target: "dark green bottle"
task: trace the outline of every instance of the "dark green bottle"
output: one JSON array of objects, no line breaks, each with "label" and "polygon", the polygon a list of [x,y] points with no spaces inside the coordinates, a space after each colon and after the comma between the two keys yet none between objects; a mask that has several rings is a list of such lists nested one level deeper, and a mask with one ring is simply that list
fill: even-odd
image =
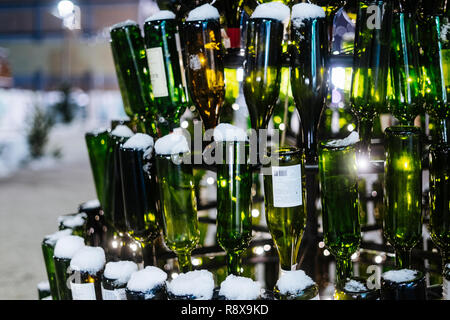
[{"label": "dark green bottle", "polygon": [[327,59],[327,34],[325,18],[304,19],[300,18],[293,18],[291,26],[291,36],[292,44],[290,48],[291,52],[291,79],[292,91],[297,109],[299,113],[302,125],[303,137],[303,145],[305,149],[306,163],[317,163],[317,135],[320,118],[326,103],[328,70],[326,69]]},{"label": "dark green bottle", "polygon": [[103,206],[104,199],[105,185],[106,160],[107,154],[107,144],[108,134],[109,130],[105,129],[99,129],[101,130],[92,131],[85,133],[85,139],[89,156],[91,168],[93,176],[98,199]]},{"label": "dark green bottle", "polygon": [[448,101],[448,96],[450,92],[450,28],[446,27],[449,22],[449,18],[443,15],[424,15],[420,16],[419,23],[420,33],[419,31],[420,49],[420,62],[423,73],[423,87],[426,111],[439,123],[440,129],[440,140],[445,143],[450,143],[450,104]]},{"label": "dark green bottle", "polygon": [[66,230],[59,231],[53,234],[47,236],[43,238],[42,245],[41,244],[48,279],[51,295],[53,300],[60,300],[58,292],[56,277],[55,265],[53,260],[54,250],[57,240],[65,236],[73,234],[71,229],[64,229]]},{"label": "dark green bottle", "polygon": [[[143,146],[144,147],[130,145],[126,143],[119,148],[119,152],[121,180],[127,233],[141,244],[143,248],[144,265],[154,265],[153,247],[152,242],[159,234],[159,230],[157,214],[155,205],[158,193],[158,190],[154,180],[155,178],[154,174],[156,170],[153,168],[154,164],[152,153],[152,144]],[[142,134],[136,134],[130,141],[136,137]]]},{"label": "dark green bottle", "polygon": [[326,16],[326,25],[328,38],[328,42],[327,47],[331,54],[332,47],[333,49],[332,42],[333,42],[335,29],[333,23],[334,25],[335,16],[339,9],[343,7],[346,3],[351,1],[343,0],[313,0],[308,2],[310,2],[323,8],[325,12]]},{"label": "dark green bottle", "polygon": [[107,152],[105,186],[105,197],[104,206],[105,220],[119,232],[125,232],[126,230],[123,199],[122,194],[122,185],[120,173],[119,147],[129,139],[134,133],[127,127],[122,125],[115,128],[112,132],[108,134],[107,145]]},{"label": "dark green bottle", "polygon": [[351,100],[352,110],[356,115],[359,121],[358,130],[361,140],[359,153],[368,158],[369,152],[374,116],[382,111],[385,106],[386,100],[387,79],[389,64],[389,58],[392,17],[392,1],[366,0],[364,1],[359,1],[355,37],[355,47],[353,65]]},{"label": "dark green bottle", "polygon": [[182,49],[177,22],[174,18],[170,19],[155,20],[155,17],[151,17],[144,23],[145,42],[149,68],[154,100],[158,113],[158,125],[162,130],[161,135],[167,134],[174,128],[179,126],[180,117],[188,104],[187,84],[182,55]]},{"label": "dark green bottle", "polygon": [[277,162],[273,165],[268,165],[272,174],[264,174],[264,192],[266,221],[279,255],[281,270],[289,271],[296,263],[301,241],[306,224],[305,195],[305,183],[303,161],[303,156],[301,150],[295,147],[283,147],[271,149],[269,157]]},{"label": "dark green bottle", "polygon": [[58,290],[59,300],[72,300],[70,285],[68,282],[69,277],[71,273],[70,266],[70,262],[72,258],[78,250],[85,246],[84,241],[85,240],[78,236],[67,236],[59,239],[55,246],[54,254],[53,258],[55,267],[55,271],[57,286]]},{"label": "dark green bottle", "polygon": [[319,146],[319,171],[322,200],[322,207],[324,242],[331,252],[336,258],[336,282],[338,286],[342,286],[351,275],[352,269],[351,255],[358,249],[361,239],[359,216],[359,211],[357,181],[356,153],[354,144],[341,146],[330,144],[330,142],[322,142]]},{"label": "dark green bottle", "polygon": [[443,266],[450,262],[450,177],[450,145],[440,144],[431,147],[429,156],[430,162],[430,220],[429,225],[431,237],[434,243],[440,248],[443,262]]},{"label": "dark green bottle", "polygon": [[284,27],[283,23],[277,20],[265,18],[251,18],[247,23],[246,62],[244,66],[245,73],[243,87],[246,103],[249,111],[252,129],[266,129],[273,112],[274,107],[279,97],[281,77],[282,53],[282,46]]},{"label": "dark green bottle", "polygon": [[111,27],[110,31],[112,52],[120,89],[126,114],[133,120],[137,119],[141,120],[148,117],[152,120],[156,113],[153,102],[149,71],[144,42],[139,25],[133,21],[127,20]]},{"label": "dark green bottle", "polygon": [[396,252],[396,265],[400,268],[408,268],[410,264],[410,255],[411,249],[420,241],[422,234],[422,166],[421,162],[422,148],[421,133],[418,127],[397,126],[386,128],[385,135],[385,150],[386,154],[385,167],[385,211],[383,219],[383,232],[389,242],[394,248]]},{"label": "dark green bottle", "polygon": [[70,283],[72,298],[74,300],[102,300],[102,278],[106,261],[104,250],[100,247],[95,247],[85,246],[77,251],[72,258],[70,262],[70,268],[72,272]]},{"label": "dark green bottle", "polygon": [[240,260],[240,256],[247,248],[251,238],[252,233],[251,199],[252,175],[251,166],[248,162],[249,158],[249,144],[244,141],[222,141],[217,143],[216,149],[222,150],[223,158],[223,162],[217,165],[217,239],[219,244],[227,253],[227,264],[228,274],[240,275],[242,270]]},{"label": "dark green bottle", "polygon": [[415,13],[403,12],[397,9],[393,14],[393,19],[391,39],[390,66],[387,95],[389,111],[399,120],[402,125],[413,125],[415,117],[422,113],[424,101],[422,73],[419,64],[419,47],[418,26]]}]

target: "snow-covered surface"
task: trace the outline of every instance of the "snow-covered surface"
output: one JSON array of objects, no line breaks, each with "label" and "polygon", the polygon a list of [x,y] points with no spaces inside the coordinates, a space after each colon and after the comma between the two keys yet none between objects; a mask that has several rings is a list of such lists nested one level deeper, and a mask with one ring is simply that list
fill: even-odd
[{"label": "snow-covered surface", "polygon": [[146,134],[141,133],[137,133],[134,135],[123,144],[122,148],[128,149],[126,148],[132,149],[145,150],[151,147],[153,147],[154,143],[154,141],[152,137]]},{"label": "snow-covered surface", "polygon": [[66,229],[64,230],[58,231],[52,234],[45,236],[45,242],[51,245],[51,246],[55,246],[57,241],[61,238],[72,234],[72,230],[70,229]]},{"label": "snow-covered surface", "polygon": [[37,285],[38,290],[47,291],[51,290],[50,289],[49,281],[42,281],[41,283],[40,281]]},{"label": "snow-covered surface", "polygon": [[61,238],[57,240],[54,251],[54,256],[58,258],[72,259],[72,258],[79,250],[85,246],[83,237],[69,235]]},{"label": "snow-covered surface", "polygon": [[62,216],[58,217],[58,223],[62,223],[63,226],[71,229],[82,226],[85,222],[87,217],[87,213],[80,213],[73,216]]},{"label": "snow-covered surface", "polygon": [[83,210],[90,209],[98,208],[100,205],[100,203],[98,199],[94,199],[87,201],[82,204],[82,208]]},{"label": "snow-covered surface", "polygon": [[163,155],[169,155],[181,153],[189,152],[190,150],[186,137],[181,134],[176,133],[172,133],[158,139],[154,146],[156,154]]},{"label": "snow-covered surface", "polygon": [[295,270],[293,271],[286,271],[279,279],[276,284],[281,294],[294,294],[300,291],[304,290],[308,287],[316,283],[308,276],[307,276],[303,270]]},{"label": "snow-covered surface", "polygon": [[217,141],[244,141],[248,140],[248,136],[244,130],[236,126],[230,124],[224,123],[220,123],[214,130],[214,140]]},{"label": "snow-covered surface", "polygon": [[417,275],[417,271],[415,270],[405,269],[401,269],[399,270],[391,270],[386,272],[382,274],[382,278],[389,281],[398,283],[410,281],[415,279]]},{"label": "snow-covered surface", "polygon": [[108,262],[105,267],[104,273],[104,277],[108,279],[113,280],[118,284],[122,285],[127,283],[130,278],[132,273],[137,272],[138,268],[137,264],[131,261],[119,261],[115,262]]},{"label": "snow-covered surface", "polygon": [[290,15],[290,11],[289,7],[280,2],[269,2],[258,5],[251,16],[251,18],[266,18],[278,20],[283,22],[289,19]]},{"label": "snow-covered surface", "polygon": [[347,282],[346,283],[344,289],[345,290],[349,292],[362,292],[367,291],[367,288],[362,282],[358,281],[352,279]]},{"label": "snow-covered surface", "polygon": [[196,300],[210,300],[213,295],[214,285],[214,281],[212,273],[206,270],[197,270],[184,273],[180,274],[180,275],[167,284],[168,291],[177,296],[194,296]]},{"label": "snow-covered surface", "polygon": [[145,22],[149,21],[166,20],[171,20],[176,18],[176,16],[172,11],[166,10],[162,10],[152,15],[145,20]]},{"label": "snow-covered surface", "polygon": [[297,19],[304,20],[306,19],[325,18],[325,12],[322,7],[319,6],[314,4],[304,3],[298,3],[292,7],[292,14],[291,18],[292,20]]},{"label": "snow-covered surface", "polygon": [[229,300],[255,300],[259,297],[261,290],[261,284],[249,278],[230,275],[221,283],[219,295],[224,296]]},{"label": "snow-covered surface", "polygon": [[140,292],[144,293],[150,291],[156,287],[164,284],[167,278],[167,274],[159,268],[151,266],[147,266],[146,268],[133,273],[131,275],[130,279],[127,284],[127,289],[131,291]]},{"label": "snow-covered surface", "polygon": [[201,20],[218,19],[220,18],[220,15],[217,9],[213,6],[209,4],[204,4],[190,11],[186,20],[187,21],[197,21]]},{"label": "snow-covered surface", "polygon": [[117,28],[121,28],[134,25],[138,25],[135,21],[131,20],[126,20],[115,24],[110,27],[110,30],[117,29]]},{"label": "snow-covered surface", "polygon": [[124,125],[118,125],[118,126],[114,128],[114,129],[111,133],[111,135],[115,136],[120,137],[128,138],[133,136],[134,133],[133,132],[131,129]]},{"label": "snow-covered surface", "polygon": [[87,272],[90,274],[94,274],[98,272],[103,269],[106,261],[105,254],[103,248],[97,247],[85,246],[76,252],[72,258],[70,264],[71,269],[76,271]]},{"label": "snow-covered surface", "polygon": [[358,142],[359,140],[359,136],[358,132],[354,131],[350,134],[350,135],[343,139],[341,139],[331,140],[326,143],[326,146],[333,147],[344,147],[352,145]]}]

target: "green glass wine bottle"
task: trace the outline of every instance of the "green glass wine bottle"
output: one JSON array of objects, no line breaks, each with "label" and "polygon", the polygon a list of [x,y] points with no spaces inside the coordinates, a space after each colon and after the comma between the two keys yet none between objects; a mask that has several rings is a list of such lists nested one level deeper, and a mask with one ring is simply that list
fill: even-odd
[{"label": "green glass wine bottle", "polygon": [[188,79],[188,86],[190,97],[195,105],[202,119],[205,129],[213,129],[218,123],[221,109],[224,102],[225,96],[224,67],[223,63],[224,49],[222,43],[218,11],[216,16],[203,20],[199,19],[195,16],[187,19],[183,26],[183,34],[185,41],[186,66]]},{"label": "green glass wine bottle", "polygon": [[[293,11],[291,29],[291,35],[292,45],[290,46],[291,54],[291,79],[292,91],[296,106],[300,116],[303,135],[303,146],[305,149],[306,163],[317,163],[317,139],[319,122],[326,103],[328,70],[327,69],[327,58],[328,54],[327,37],[325,14],[321,8],[314,5],[301,3],[293,7]],[[311,8],[316,15],[313,17],[304,17],[302,7]]]},{"label": "green glass wine bottle", "polygon": [[386,129],[385,134],[385,148],[386,152],[385,169],[385,203],[386,209],[383,219],[383,231],[388,241],[394,248],[396,252],[396,265],[400,268],[408,268],[410,264],[410,253],[412,248],[418,243],[421,238],[422,232],[422,169],[421,158],[422,146],[420,129],[416,127],[402,126],[394,126]]},{"label": "green glass wine bottle", "polygon": [[[391,34],[392,14],[392,1],[364,0],[366,1],[359,1],[355,37],[355,49],[353,63],[353,67],[351,97],[352,110],[356,115],[358,119],[358,131],[361,139],[359,153],[367,158],[369,155],[373,121],[374,116],[382,110],[386,102],[387,79],[389,64],[390,38]],[[379,26],[376,25],[377,20],[370,20],[374,13],[379,14]]]},{"label": "green glass wine bottle", "polygon": [[358,249],[361,239],[359,216],[359,211],[357,181],[356,150],[354,144],[341,144],[324,141],[319,146],[319,171],[322,200],[322,206],[324,237],[324,242],[331,252],[336,258],[336,284],[341,287],[351,275],[352,269],[351,255]]},{"label": "green glass wine bottle", "polygon": [[161,15],[156,14],[148,18],[144,24],[145,42],[154,101],[158,112],[158,126],[161,130],[160,135],[166,135],[174,128],[179,126],[180,116],[184,111],[188,103],[188,99],[187,84],[183,61],[181,44],[178,27],[174,14],[170,12],[165,12]]},{"label": "green glass wine bottle", "polygon": [[450,146],[445,144],[441,144],[430,147],[430,220],[429,224],[431,237],[434,243],[440,248],[443,262],[443,266],[450,262]]},{"label": "green glass wine bottle", "polygon": [[106,222],[113,226],[117,231],[122,232],[126,231],[124,208],[122,193],[122,185],[120,171],[119,147],[124,143],[133,135],[133,132],[127,127],[123,125],[119,125],[108,135],[107,144],[107,159],[106,163],[105,190],[104,213]]},{"label": "green glass wine bottle", "polygon": [[393,13],[393,22],[392,26],[390,60],[389,81],[390,87],[387,94],[388,102],[388,107],[391,113],[399,120],[402,125],[413,125],[415,117],[422,112],[424,101],[422,86],[422,73],[419,64],[419,47],[418,28],[415,13],[403,12],[397,8]]},{"label": "green glass wine bottle", "polygon": [[94,131],[88,132],[85,134],[85,138],[89,156],[91,168],[94,180],[97,196],[102,206],[104,205],[105,179],[106,165],[107,147],[108,129],[101,129]]},{"label": "green glass wine bottle", "polygon": [[227,253],[227,260],[228,274],[240,275],[242,271],[240,260],[240,256],[248,246],[252,233],[252,218],[250,209],[251,205],[251,198],[252,176],[251,166],[248,162],[249,154],[249,144],[244,141],[240,141],[230,142],[218,142],[217,147],[222,150],[224,157],[223,163],[217,164],[217,239],[219,244]]},{"label": "green glass wine bottle", "polygon": [[266,129],[274,108],[276,102],[279,96],[281,77],[282,51],[282,46],[284,26],[282,22],[274,19],[262,18],[252,18],[247,23],[247,37],[246,52],[245,77],[243,86],[245,98],[249,111],[252,128],[256,130],[262,129]]},{"label": "green glass wine bottle", "polygon": [[264,188],[266,221],[279,255],[281,271],[289,271],[296,263],[301,241],[306,224],[305,188],[305,181],[303,163],[303,156],[301,150],[295,147],[272,148],[268,156],[274,159],[277,165],[266,165],[271,168],[271,174],[264,175]]},{"label": "green glass wine bottle", "polygon": [[150,136],[138,133],[119,148],[120,168],[125,216],[127,233],[141,244],[145,266],[155,264],[154,257],[153,241],[158,237],[159,233],[158,219],[155,205],[158,192],[155,185],[152,181],[156,177],[151,174],[154,164],[152,160],[153,141]]},{"label": "green glass wine bottle", "polygon": [[450,104],[448,100],[448,95],[450,92],[450,39],[446,39],[450,34],[450,28],[448,28],[449,18],[442,15],[430,15],[424,14],[420,16],[419,23],[420,33],[419,31],[420,49],[420,63],[423,74],[423,92],[425,99],[425,106],[427,111],[439,124],[440,129],[439,134],[440,141],[446,143],[450,143]]},{"label": "green glass wine bottle", "polygon": [[170,155],[156,155],[156,164],[159,188],[163,215],[163,229],[165,237],[165,242],[169,248],[177,253],[179,264],[183,272],[189,271],[192,267],[190,256],[191,252],[196,246],[199,240],[200,235],[198,229],[197,209],[193,178],[192,166],[183,163],[175,164],[172,160]]},{"label": "green glass wine bottle", "polygon": [[126,114],[134,121],[144,121],[148,119],[147,129],[149,134],[154,134],[151,124],[156,114],[156,109],[153,101],[149,70],[148,65],[144,42],[139,25],[133,21],[127,20],[111,27],[110,32],[111,39],[110,43],[120,90]]}]

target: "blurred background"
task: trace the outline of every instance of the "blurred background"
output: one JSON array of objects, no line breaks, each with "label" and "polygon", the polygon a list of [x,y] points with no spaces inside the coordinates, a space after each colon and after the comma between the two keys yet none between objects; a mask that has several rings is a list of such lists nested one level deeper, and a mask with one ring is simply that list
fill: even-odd
[{"label": "blurred background", "polygon": [[79,0],[75,2],[52,0],[26,0],[16,1],[0,0],[0,232],[2,241],[0,247],[0,299],[37,299],[36,283],[47,279],[40,246],[43,236],[57,230],[57,216],[77,211],[79,203],[96,197],[83,135],[87,130],[109,125],[111,119],[124,118],[124,113],[109,45],[109,25],[131,18],[141,24],[146,17],[159,10],[155,1],[123,0]]}]

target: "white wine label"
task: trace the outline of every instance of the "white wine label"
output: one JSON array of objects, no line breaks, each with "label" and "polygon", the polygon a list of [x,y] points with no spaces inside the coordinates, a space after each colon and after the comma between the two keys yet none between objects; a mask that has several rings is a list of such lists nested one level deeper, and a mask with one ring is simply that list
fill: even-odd
[{"label": "white wine label", "polygon": [[180,70],[181,75],[182,83],[183,88],[187,88],[187,84],[185,71],[184,66],[182,51],[181,43],[179,33],[176,33],[175,35],[176,45],[178,53],[179,58]]},{"label": "white wine label", "polygon": [[73,300],[96,300],[96,296],[94,284],[92,283],[82,283],[80,284],[71,282],[71,286],[72,296]]},{"label": "white wine label", "polygon": [[157,47],[155,48],[151,48],[147,49],[147,56],[149,67],[150,76],[151,78],[152,90],[154,97],[158,98],[159,97],[165,97],[169,95],[167,85],[167,80],[165,71],[164,62],[163,52],[161,47]]},{"label": "white wine label", "polygon": [[103,288],[103,284],[102,287],[102,299],[105,300],[126,300],[126,297],[125,288],[118,289],[112,290],[108,290]]},{"label": "white wine label", "polygon": [[299,163],[298,165],[278,167],[273,165],[272,170],[273,198],[274,203],[274,207],[284,208],[287,207],[293,207],[297,206],[302,205],[302,189],[301,166]]}]

